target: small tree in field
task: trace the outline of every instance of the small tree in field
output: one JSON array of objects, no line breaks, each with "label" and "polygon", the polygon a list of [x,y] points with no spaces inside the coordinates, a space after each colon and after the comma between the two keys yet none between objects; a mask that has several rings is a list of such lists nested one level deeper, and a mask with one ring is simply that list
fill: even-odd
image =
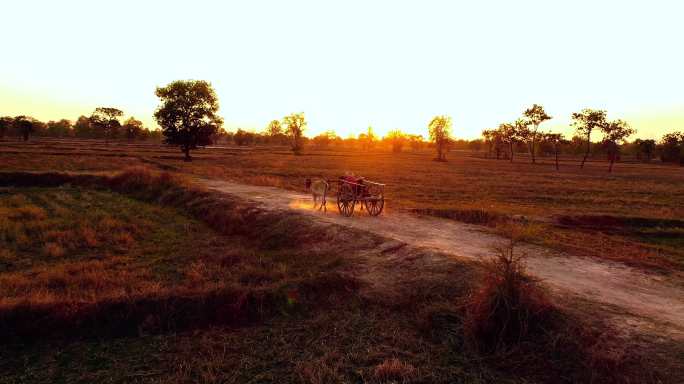
[{"label": "small tree in field", "polygon": [[515,140],[518,140],[528,144],[528,148],[530,152],[532,158],[534,158],[533,151],[534,143],[536,134],[534,134],[529,128],[530,122],[525,119],[519,118],[513,123]]},{"label": "small tree in field", "polygon": [[612,172],[614,162],[619,153],[619,146],[624,142],[626,138],[635,133],[635,130],[630,127],[625,121],[619,119],[614,121],[608,121],[601,125],[601,130],[604,135],[604,142],[607,147],[610,161],[609,172]]},{"label": "small tree in field", "polygon": [[278,120],[272,120],[268,125],[266,129],[266,132],[268,136],[274,137],[282,134],[283,132],[282,126],[280,121]]},{"label": "small tree in field", "polygon": [[376,139],[377,139],[372,127],[373,126],[369,126],[366,132],[358,135],[358,140],[361,145],[362,149],[367,150],[371,150],[374,146]]},{"label": "small tree in field", "polygon": [[434,142],[438,157],[434,160],[441,161],[446,161],[446,155],[448,148],[452,126],[452,121],[451,117],[444,115],[436,116],[430,121],[428,127],[430,140]]},{"label": "small tree in field", "polygon": [[651,139],[647,139],[643,140],[638,138],[634,143],[636,144],[639,155],[639,157],[644,156],[646,162],[650,162],[652,159],[656,149],[656,144],[655,140]]},{"label": "small tree in field", "polygon": [[284,125],[286,125],[286,132],[290,140],[291,149],[295,155],[300,155],[303,147],[303,133],[307,125],[303,111],[302,113],[294,113],[284,118]]},{"label": "small tree in field", "polygon": [[579,135],[586,137],[586,151],[581,164],[582,169],[590,153],[591,139],[591,133],[595,128],[599,128],[605,124],[606,120],[606,111],[602,110],[595,110],[586,108],[580,112],[572,114],[573,124]]},{"label": "small tree in field", "polygon": [[134,117],[130,117],[129,119],[124,122],[123,127],[124,132],[128,141],[132,141],[141,137],[143,132],[143,123],[139,120],[135,119]]},{"label": "small tree in field", "polygon": [[117,137],[121,125],[119,118],[123,115],[123,111],[116,108],[108,107],[97,107],[90,118],[91,126],[100,131],[103,137],[107,140],[112,139]]},{"label": "small tree in field", "polygon": [[503,143],[505,143],[508,145],[510,153],[510,162],[513,162],[514,156],[514,150],[515,144],[518,139],[518,132],[515,125],[510,123],[504,123],[499,125],[497,132]]},{"label": "small tree in field", "polygon": [[212,144],[211,137],[216,134],[224,121],[217,114],[219,107],[217,95],[209,82],[198,80],[177,80],[164,87],[158,87],[155,92],[162,102],[154,114],[157,123],[161,126],[165,144],[178,145],[185,156],[184,161],[191,161],[190,151],[199,147]]},{"label": "small tree in field", "polygon": [[538,131],[539,125],[545,121],[552,119],[544,110],[542,106],[537,104],[533,104],[533,106],[529,108],[524,111],[524,115],[532,126],[533,130],[529,130],[529,144],[532,163],[536,163],[535,152],[535,148],[536,142],[538,138]]},{"label": "small tree in field", "polygon": [[393,153],[400,153],[403,147],[406,140],[406,135],[399,130],[393,130],[389,131],[386,137],[391,144]]},{"label": "small tree in field", "polygon": [[554,149],[555,165],[556,170],[559,170],[559,158],[558,160],[560,145],[567,141],[564,138],[563,134],[559,133],[553,133],[549,132],[544,134],[541,136],[542,140],[552,145]]}]

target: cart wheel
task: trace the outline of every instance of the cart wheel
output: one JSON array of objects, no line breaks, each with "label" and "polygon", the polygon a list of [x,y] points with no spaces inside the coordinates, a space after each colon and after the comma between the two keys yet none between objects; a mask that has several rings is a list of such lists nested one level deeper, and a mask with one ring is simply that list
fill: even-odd
[{"label": "cart wheel", "polygon": [[353,215],[356,200],[353,189],[350,185],[344,184],[339,187],[337,199],[337,203],[340,214],[349,217]]},{"label": "cart wheel", "polygon": [[378,216],[382,211],[384,207],[384,198],[381,198],[377,199],[370,199],[365,201],[365,206],[368,213],[372,216]]}]

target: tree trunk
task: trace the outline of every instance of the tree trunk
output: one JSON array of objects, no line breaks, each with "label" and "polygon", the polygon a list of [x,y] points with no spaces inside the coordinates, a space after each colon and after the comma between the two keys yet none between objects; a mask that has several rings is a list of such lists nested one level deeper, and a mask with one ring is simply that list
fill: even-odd
[{"label": "tree trunk", "polygon": [[186,162],[191,162],[192,160],[191,156],[190,155],[190,149],[189,147],[185,147],[184,149],[183,147],[183,151],[185,155],[184,160]]},{"label": "tree trunk", "polygon": [[29,132],[27,131],[26,130],[23,134],[23,139],[24,141],[28,141],[30,136]]},{"label": "tree trunk", "polygon": [[554,145],[555,155],[555,164],[556,170],[559,170],[558,155],[558,149],[557,144],[555,147]]},{"label": "tree trunk", "polygon": [[612,173],[612,170],[615,158],[616,157],[614,153],[611,153],[610,156],[609,173]]},{"label": "tree trunk", "polygon": [[589,155],[590,151],[590,145],[591,143],[590,138],[588,135],[587,142],[587,147],[583,160],[581,164],[581,168],[583,168],[586,161]]},{"label": "tree trunk", "polygon": [[510,161],[512,164],[513,160],[513,158],[514,154],[513,156],[514,145],[512,141],[511,140],[510,147]]}]

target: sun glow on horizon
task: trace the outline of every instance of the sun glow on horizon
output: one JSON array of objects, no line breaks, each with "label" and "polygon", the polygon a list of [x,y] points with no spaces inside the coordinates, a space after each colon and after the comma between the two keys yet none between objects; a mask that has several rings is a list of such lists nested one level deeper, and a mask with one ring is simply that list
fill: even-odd
[{"label": "sun glow on horizon", "polygon": [[[637,136],[658,138],[667,132],[684,129],[684,75],[684,52],[679,47],[684,28],[679,19],[684,12],[684,4],[676,1],[621,1],[554,3],[539,1],[462,3],[441,1],[397,2],[392,1],[329,3],[314,1],[195,2],[161,1],[102,3],[82,0],[60,2],[28,0],[3,5],[4,20],[0,27],[4,53],[0,63],[0,116],[26,114],[45,121],[89,115],[96,106],[114,106],[154,127],[152,115],[158,103],[153,89],[178,79],[208,79],[216,89],[227,129],[263,130],[270,121],[294,112],[304,112],[308,122],[307,137],[333,129],[341,138],[359,134],[371,126],[379,137],[394,129],[427,137],[427,124],[434,115],[449,114],[453,119],[456,138],[476,138],[482,130],[516,118],[532,103],[542,104],[554,119],[542,125],[543,130],[555,129],[570,134],[570,114],[586,107],[606,109],[611,118],[624,118],[637,129]],[[33,19],[29,28],[25,22],[27,15]]]}]

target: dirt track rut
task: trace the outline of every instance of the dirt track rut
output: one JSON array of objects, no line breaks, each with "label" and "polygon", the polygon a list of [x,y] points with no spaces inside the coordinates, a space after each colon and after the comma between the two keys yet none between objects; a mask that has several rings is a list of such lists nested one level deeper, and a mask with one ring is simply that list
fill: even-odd
[{"label": "dirt track rut", "polygon": [[[544,248],[527,245],[522,248],[528,255],[527,265],[530,273],[541,279],[552,289],[561,294],[571,294],[594,301],[630,315],[625,320],[628,327],[648,328],[656,333],[684,341],[684,291],[681,286],[672,283],[670,278],[646,273],[620,264],[559,254]],[[201,179],[199,183],[210,189],[259,202],[269,209],[288,209],[297,211],[323,221],[360,229],[403,242],[413,246],[430,248],[456,257],[479,259],[492,254],[493,247],[502,242],[503,238],[487,232],[481,227],[433,217],[421,217],[389,210],[378,217],[370,217],[364,213],[348,218],[338,214],[334,199],[329,199],[327,213],[312,210],[311,196],[272,187],[246,185],[225,181]]]}]

